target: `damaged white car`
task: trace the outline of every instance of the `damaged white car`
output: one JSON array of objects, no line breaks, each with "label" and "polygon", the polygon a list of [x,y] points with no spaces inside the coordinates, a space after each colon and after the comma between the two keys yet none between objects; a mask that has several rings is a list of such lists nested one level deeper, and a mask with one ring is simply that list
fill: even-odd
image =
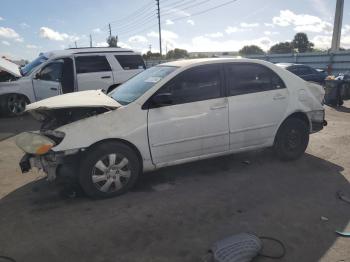
[{"label": "damaged white car", "polygon": [[195,59],[167,63],[150,68],[131,79],[107,95],[100,91],[90,91],[68,94],[48,99],[29,105],[27,110],[36,118],[43,122],[41,130],[37,132],[23,133],[17,137],[17,145],[26,153],[20,164],[23,173],[34,167],[44,170],[50,179],[66,176],[77,180],[88,196],[100,198],[114,196],[124,193],[133,186],[141,173],[172,165],[243,151],[272,146],[282,160],[292,160],[302,156],[308,144],[309,134],[321,130],[326,123],[322,102],[324,94],[323,88],[316,84],[306,82],[288,71],[264,61],[245,59]]}]

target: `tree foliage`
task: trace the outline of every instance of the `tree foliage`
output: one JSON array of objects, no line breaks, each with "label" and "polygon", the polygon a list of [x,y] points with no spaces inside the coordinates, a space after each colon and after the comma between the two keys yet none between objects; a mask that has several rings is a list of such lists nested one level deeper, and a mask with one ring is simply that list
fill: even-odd
[{"label": "tree foliage", "polygon": [[166,53],[166,58],[169,59],[174,59],[187,58],[189,55],[187,51],[188,50],[176,48],[173,50],[168,51],[167,55]]},{"label": "tree foliage", "polygon": [[293,40],[291,43],[294,49],[295,49],[300,53],[309,52],[307,51],[312,51],[314,44],[308,40],[308,38],[306,34],[300,32],[295,35]]},{"label": "tree foliage", "polygon": [[272,54],[279,54],[292,53],[293,51],[293,47],[291,43],[289,42],[281,42],[271,46],[271,47],[269,51]]},{"label": "tree foliage", "polygon": [[264,54],[264,52],[259,46],[253,45],[246,45],[248,46],[244,46],[240,51],[239,49],[239,54],[242,55],[257,55]]},{"label": "tree foliage", "polygon": [[106,41],[110,48],[111,47],[118,47],[117,45],[118,41],[118,37],[116,36],[109,36]]},{"label": "tree foliage", "polygon": [[143,55],[143,58],[147,60],[152,59],[161,59],[160,54],[161,53],[153,53],[150,51],[147,52],[147,53]]}]

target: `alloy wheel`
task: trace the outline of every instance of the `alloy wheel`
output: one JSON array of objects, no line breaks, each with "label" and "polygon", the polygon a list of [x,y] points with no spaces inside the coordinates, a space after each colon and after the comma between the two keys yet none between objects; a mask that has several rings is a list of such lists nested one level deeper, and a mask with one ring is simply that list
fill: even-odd
[{"label": "alloy wheel", "polygon": [[121,154],[113,153],[114,154],[109,154],[103,157],[97,161],[93,168],[92,173],[92,181],[95,187],[100,191],[105,193],[109,193],[117,191],[121,189],[126,185],[129,180],[131,175],[131,171],[129,165],[129,159]]},{"label": "alloy wheel", "polygon": [[25,97],[22,96],[17,94],[9,94],[7,98],[7,104],[9,112],[14,115],[18,115],[24,112],[27,103]]}]

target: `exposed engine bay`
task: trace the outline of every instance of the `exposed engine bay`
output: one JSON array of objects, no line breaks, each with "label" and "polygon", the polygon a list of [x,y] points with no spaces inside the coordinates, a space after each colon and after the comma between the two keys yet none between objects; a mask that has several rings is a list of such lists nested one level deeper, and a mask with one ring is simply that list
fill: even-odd
[{"label": "exposed engine bay", "polygon": [[41,132],[47,135],[48,131],[52,130],[64,125],[86,118],[104,113],[111,110],[104,107],[92,107],[90,108],[63,108],[47,110],[41,110],[39,109],[32,112],[33,117],[42,123],[41,128]]}]

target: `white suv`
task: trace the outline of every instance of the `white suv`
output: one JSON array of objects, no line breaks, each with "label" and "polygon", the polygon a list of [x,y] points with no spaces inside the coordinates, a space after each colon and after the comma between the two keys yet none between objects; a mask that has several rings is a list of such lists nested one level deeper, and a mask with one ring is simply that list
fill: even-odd
[{"label": "white suv", "polygon": [[140,54],[136,53],[131,50],[119,48],[75,48],[71,49],[50,52],[41,54],[33,61],[20,69],[22,76],[14,81],[9,81],[0,83],[0,113],[8,115],[16,115],[23,112],[27,104],[61,94],[85,90],[101,89],[106,92],[109,92],[117,86],[145,69],[145,64]]},{"label": "white suv", "polygon": [[308,144],[309,134],[321,130],[326,123],[322,103],[324,93],[323,88],[316,84],[306,82],[290,72],[271,63],[259,60],[239,59],[196,59],[171,62],[153,67],[137,75],[107,95],[98,91],[81,92],[79,96],[75,94],[69,94],[41,101],[28,106],[28,111],[43,122],[42,130],[37,133],[23,133],[17,137],[17,145],[26,152],[20,163],[22,172],[26,172],[32,167],[37,167],[47,172],[49,180],[59,176],[69,176],[77,180],[88,195],[92,197],[110,197],[126,192],[135,182],[141,172],[153,170],[163,167],[237,152],[272,146],[279,157],[285,160],[292,160],[302,156]]}]

